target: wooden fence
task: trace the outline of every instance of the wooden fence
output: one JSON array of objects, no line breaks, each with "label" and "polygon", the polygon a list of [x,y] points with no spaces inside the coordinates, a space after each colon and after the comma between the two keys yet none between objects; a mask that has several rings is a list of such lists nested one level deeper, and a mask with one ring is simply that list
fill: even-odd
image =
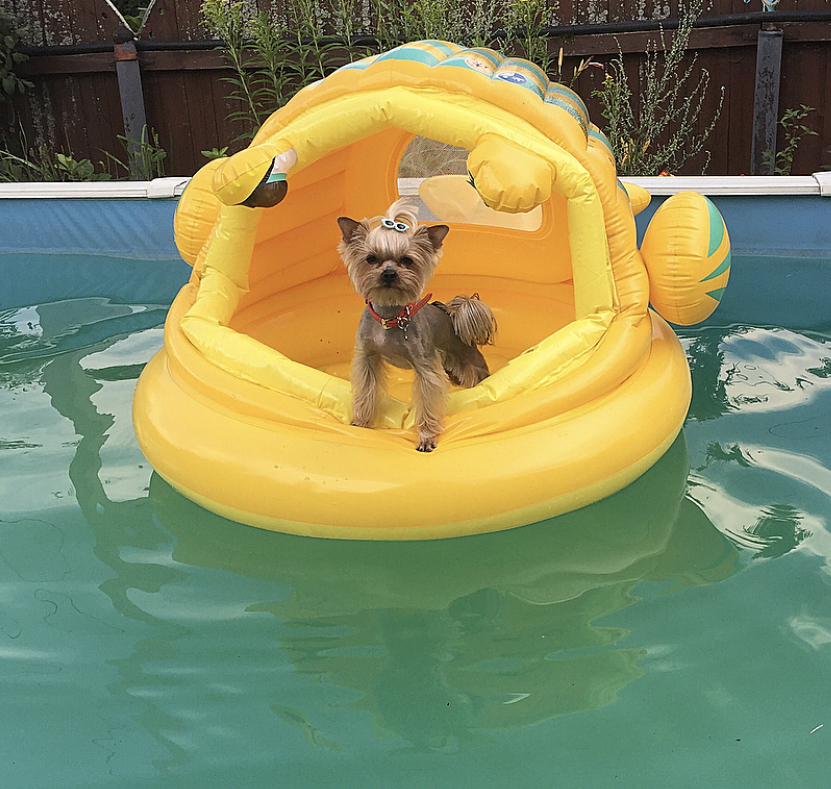
[{"label": "wooden fence", "polygon": [[[692,33],[689,46],[712,79],[702,115],[706,119],[716,111],[720,86],[726,88],[722,114],[708,145],[712,158],[707,174],[750,174],[758,35],[763,28],[782,31],[781,76],[778,81],[780,99],[774,117],[803,104],[814,108],[805,121],[818,135],[805,137],[795,156],[793,174],[812,173],[831,165],[831,20],[826,0],[782,0],[774,13],[761,14],[761,0],[716,0]],[[29,58],[23,73],[35,86],[12,103],[13,114],[3,120],[7,132],[22,129],[29,148],[42,143],[80,159],[105,160],[104,150],[123,156],[123,146],[118,139],[125,129],[112,38],[120,20],[106,0],[5,0],[7,6],[26,21]],[[157,133],[162,147],[168,151],[167,174],[190,175],[207,161],[201,151],[233,144],[241,130],[229,122],[229,86],[222,80],[228,73],[222,56],[209,41],[199,13],[200,0],[156,0],[137,48],[147,123]],[[634,81],[648,41],[657,39],[656,23],[668,7],[648,0],[559,0],[549,43],[552,51],[565,50],[565,74],[584,56],[606,65],[621,49],[630,78]],[[603,70],[591,68],[580,77],[576,89],[588,102],[593,120],[602,127],[603,119],[591,94],[603,79]],[[247,0],[247,6],[268,10],[274,5],[266,0]],[[669,20],[678,18],[677,0],[669,5]],[[698,173],[702,161],[691,161],[687,173]]]}]

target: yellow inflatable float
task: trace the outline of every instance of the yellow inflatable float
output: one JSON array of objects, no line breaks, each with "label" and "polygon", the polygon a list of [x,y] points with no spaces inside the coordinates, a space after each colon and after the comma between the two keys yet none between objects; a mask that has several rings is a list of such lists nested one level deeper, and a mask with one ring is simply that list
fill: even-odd
[{"label": "yellow inflatable float", "polygon": [[[267,121],[247,149],[199,171],[181,198],[175,221],[177,245],[194,272],[172,305],[165,328],[165,346],[143,370],[134,398],[134,421],[140,446],[159,474],[186,497],[227,518],[264,528],[303,535],[360,539],[428,539],[486,532],[536,522],[608,496],[637,478],[667,450],[682,427],[690,400],[690,376],[683,348],[663,318],[686,325],[704,319],[717,305],[729,274],[729,241],[722,217],[704,196],[677,194],[658,209],[638,250],[634,214],[649,202],[648,193],[617,181],[612,151],[576,93],[549,80],[533,63],[439,41],[413,43],[349,65],[302,91]],[[444,432],[434,453],[417,453],[407,377],[392,382],[373,430],[351,427],[350,358],[363,302],[351,287],[338,254],[338,216],[377,217],[398,197],[399,160],[416,134],[467,149],[469,176],[429,178],[420,187],[423,201],[451,230],[430,289],[437,300],[475,291],[494,309],[501,329],[495,347],[483,349],[492,374],[478,386],[451,393]]]}]

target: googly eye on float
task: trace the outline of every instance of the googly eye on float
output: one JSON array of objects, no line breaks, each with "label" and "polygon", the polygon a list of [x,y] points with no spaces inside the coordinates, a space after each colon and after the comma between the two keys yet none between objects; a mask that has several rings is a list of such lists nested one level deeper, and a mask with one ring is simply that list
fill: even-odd
[{"label": "googly eye on float", "polygon": [[410,229],[408,224],[398,221],[394,221],[390,219],[385,218],[380,221],[383,228],[389,229],[393,229],[398,232],[403,233]]}]

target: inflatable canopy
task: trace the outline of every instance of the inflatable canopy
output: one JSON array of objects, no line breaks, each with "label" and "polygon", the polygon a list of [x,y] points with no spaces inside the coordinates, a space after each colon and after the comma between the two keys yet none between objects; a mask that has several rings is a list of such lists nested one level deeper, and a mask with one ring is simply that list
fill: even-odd
[{"label": "inflatable canopy", "polygon": [[[709,200],[695,193],[676,194],[657,211],[638,250],[634,214],[649,202],[648,193],[617,181],[611,148],[574,91],[555,83],[530,62],[436,40],[410,44],[349,65],[302,91],[263,125],[246,151],[212,162],[195,176],[182,197],[175,220],[177,246],[194,271],[169,311],[163,348],[141,374],[133,406],[139,444],[158,473],[185,496],[226,517],[264,528],[305,535],[365,539],[418,539],[464,535],[533,523],[605,497],[637,478],[665,452],[680,430],[690,401],[690,377],[683,349],[665,319],[683,325],[703,320],[717,305],[729,274],[729,240],[722,218]],[[408,378],[403,375],[388,388],[375,429],[352,428],[349,364],[363,300],[353,291],[337,252],[337,216],[374,217],[398,198],[398,168],[406,148],[417,134],[466,149],[469,176],[440,176],[421,183],[421,198],[436,218],[450,225],[442,260],[429,287],[437,300],[475,291],[494,309],[501,330],[495,347],[484,349],[492,374],[479,385],[450,394],[445,430],[435,453],[416,453]],[[276,185],[278,198],[262,199]]]}]

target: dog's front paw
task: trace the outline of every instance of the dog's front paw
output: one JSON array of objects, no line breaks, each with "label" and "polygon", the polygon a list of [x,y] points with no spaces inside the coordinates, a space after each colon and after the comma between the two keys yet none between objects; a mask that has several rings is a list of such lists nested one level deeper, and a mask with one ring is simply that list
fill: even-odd
[{"label": "dog's front paw", "polygon": [[437,444],[437,439],[434,435],[433,437],[424,437],[420,438],[419,442],[416,449],[421,452],[432,452],[436,448]]},{"label": "dog's front paw", "polygon": [[350,425],[363,428],[371,428],[371,421],[365,421],[353,420]]}]

